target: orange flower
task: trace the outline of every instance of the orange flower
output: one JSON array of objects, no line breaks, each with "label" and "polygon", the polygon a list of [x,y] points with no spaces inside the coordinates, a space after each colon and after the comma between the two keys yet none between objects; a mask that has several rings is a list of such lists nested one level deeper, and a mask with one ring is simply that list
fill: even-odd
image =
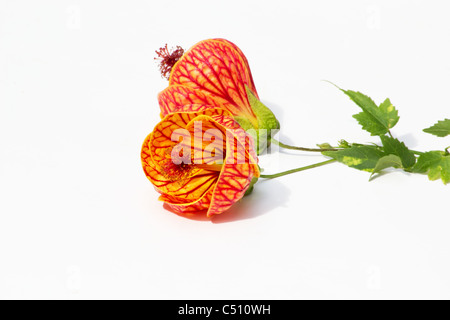
[{"label": "orange flower", "polygon": [[160,200],[165,202],[175,211],[179,213],[196,213],[200,211],[206,211],[208,217],[224,212],[243,196],[251,184],[253,178],[259,177],[259,170],[252,140],[236,122],[229,111],[202,104],[191,104],[177,108],[177,111],[166,115],[144,142],[141,155],[142,163],[146,175],[161,195]]},{"label": "orange flower", "polygon": [[258,96],[247,59],[240,49],[232,43],[223,39],[210,39],[198,43],[188,50],[174,65],[170,73],[169,86],[158,95],[162,118],[188,104],[198,104],[209,105],[229,111],[244,130],[253,129],[257,132],[253,135],[258,145],[258,152],[266,148],[265,144],[259,145],[259,137],[261,129],[269,130],[274,129],[279,129],[279,123],[271,111],[259,101]]}]

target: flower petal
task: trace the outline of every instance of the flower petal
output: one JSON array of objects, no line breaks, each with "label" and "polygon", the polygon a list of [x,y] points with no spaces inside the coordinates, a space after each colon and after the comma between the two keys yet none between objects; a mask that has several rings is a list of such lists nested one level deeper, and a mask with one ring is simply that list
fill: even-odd
[{"label": "flower petal", "polygon": [[223,126],[220,125],[213,121],[213,115],[207,115],[203,114],[195,118],[188,124],[186,128],[190,133],[192,137],[196,137],[201,139],[193,139],[193,143],[191,147],[191,151],[192,159],[194,164],[223,164],[225,160],[226,144],[226,132]]},{"label": "flower petal", "polygon": [[171,157],[171,155],[166,152],[180,142],[176,141],[171,141],[175,130],[179,136],[179,137],[187,135],[186,127],[192,120],[200,115],[229,115],[229,113],[225,110],[206,105],[194,104],[192,105],[187,105],[180,107],[178,112],[167,115],[162,121],[158,123],[150,136],[149,144],[150,146],[150,153],[154,162],[158,163]]},{"label": "flower petal", "polygon": [[179,85],[173,85],[160,92],[158,96],[158,99],[161,111],[161,116],[162,118],[171,113],[179,111],[182,106],[187,105],[192,105],[197,104],[208,105],[215,108],[221,108],[230,112],[234,115],[239,115],[241,112],[241,108],[221,97],[213,95],[207,91]]},{"label": "flower petal", "polygon": [[259,177],[259,168],[257,164],[257,157],[253,145],[253,139],[229,116],[214,115],[210,117],[227,131],[226,146],[226,159],[216,185],[213,192],[210,206],[207,213],[209,217],[213,215],[219,214],[229,209],[232,205],[243,197],[250,184],[253,177]]},{"label": "flower petal", "polygon": [[151,138],[151,133],[145,141],[142,149],[141,156],[143,168],[147,177],[155,187],[158,192],[162,194],[169,194],[174,197],[181,198],[189,202],[194,202],[199,200],[215,183],[219,174],[218,172],[192,167],[185,177],[180,177],[180,179],[174,179],[169,176],[160,165],[157,165],[152,158],[149,146]]},{"label": "flower petal", "polygon": [[243,52],[241,51],[239,47],[232,42],[225,39],[219,38],[217,38],[212,40],[222,42],[231,46],[237,51],[240,57],[245,63],[249,72],[250,78],[250,82],[248,85],[248,86],[252,91],[259,100],[259,98],[257,92],[250,69],[250,67],[247,59]]},{"label": "flower petal", "polygon": [[174,211],[181,214],[194,214],[203,212],[208,209],[211,202],[211,198],[213,193],[213,188],[211,188],[202,198],[195,202],[187,203],[188,202],[183,202],[178,199],[168,195],[161,195],[159,200],[163,201]]},{"label": "flower petal", "polygon": [[254,170],[254,166],[247,164],[234,164],[232,165],[225,165],[223,170],[216,184],[210,206],[207,213],[208,217],[222,213],[227,210],[236,202],[242,198],[250,185],[252,178],[257,175]]},{"label": "flower petal", "polygon": [[[223,127],[226,131],[227,135],[226,156],[228,163],[231,163],[232,161],[242,163],[254,165],[259,173],[258,165],[258,158],[256,153],[255,144],[253,139],[251,135],[244,130],[233,118],[227,115],[221,115],[215,114],[210,116],[217,124]],[[232,137],[234,141],[228,139]]]},{"label": "flower petal", "polygon": [[183,56],[175,65],[172,70],[169,82],[169,86],[180,85],[205,91],[213,95],[217,96],[238,107],[240,111],[240,115],[249,118],[257,126],[257,120],[250,106],[245,88],[246,85],[253,89],[254,86],[250,70],[247,61],[241,52],[235,49],[236,46],[224,40],[205,40],[195,45],[183,55]]},{"label": "flower petal", "polygon": [[[187,130],[187,125],[200,116],[209,117],[213,115],[221,116],[222,115],[230,116],[228,111],[205,105],[187,105],[180,108],[182,112],[170,114],[163,119],[155,128],[153,132],[146,138],[143,145],[141,155],[144,170],[148,178],[159,192],[163,194],[168,194],[190,202],[196,201],[202,197],[211,187],[216,181],[219,175],[219,172],[196,167],[192,165],[188,165],[181,171],[173,164],[172,157],[170,150],[180,142],[172,140],[172,135],[175,129],[184,129],[177,134],[189,136],[189,144],[191,139],[191,132]],[[170,173],[172,167],[176,174]]]},{"label": "flower petal", "polygon": [[[228,111],[222,109],[218,109],[213,106],[195,104],[179,107],[183,112],[170,113],[163,119],[145,141],[142,150],[142,162],[144,170],[148,178],[154,185],[157,191],[162,194],[160,200],[164,201],[175,211],[181,213],[204,211],[208,208],[207,215],[210,216],[222,213],[243,197],[253,177],[259,177],[259,170],[253,140],[239,125]],[[195,164],[178,167],[173,162],[169,151],[179,141],[172,141],[172,132],[177,129],[186,129],[185,134],[192,137],[201,129],[202,137],[202,143],[201,147],[194,145],[194,160],[196,151],[202,152],[202,164]],[[223,141],[225,141],[226,155],[224,161],[209,167],[210,161],[204,158],[204,152],[210,144],[223,152]],[[217,137],[214,133],[208,131],[212,129],[216,130],[216,134],[223,136],[216,141]],[[199,127],[197,122],[201,122],[203,126]],[[171,174],[173,169],[176,174]],[[208,139],[211,135],[214,139]]]},{"label": "flower petal", "polygon": [[197,104],[186,104],[182,106],[181,106],[174,112],[172,113],[195,113],[197,117],[200,114],[212,116],[213,115],[221,115],[232,116],[232,114],[228,111],[220,107],[214,106],[215,105]]}]

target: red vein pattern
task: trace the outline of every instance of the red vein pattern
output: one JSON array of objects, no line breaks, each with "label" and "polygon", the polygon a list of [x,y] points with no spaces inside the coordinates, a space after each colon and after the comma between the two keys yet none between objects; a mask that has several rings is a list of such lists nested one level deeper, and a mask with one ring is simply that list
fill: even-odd
[{"label": "red vein pattern", "polygon": [[[227,128],[227,135],[226,142],[227,146],[225,163],[223,167],[214,190],[210,206],[207,213],[208,217],[221,213],[229,209],[232,205],[243,197],[250,184],[253,177],[259,177],[259,169],[257,165],[257,158],[255,150],[252,146],[252,140],[245,132],[245,131],[236,124],[231,117],[219,115],[211,116],[217,124]],[[239,159],[245,159],[241,163]]]},{"label": "red vein pattern", "polygon": [[179,143],[171,140],[172,135],[175,131],[181,135],[191,121],[200,115],[206,115],[206,116],[215,114],[219,115],[228,114],[227,110],[217,109],[211,106],[195,104],[193,105],[186,105],[180,108],[180,112],[170,114],[163,119],[155,128],[151,136],[150,143],[150,147],[153,159],[156,162],[163,161],[172,155],[167,152],[169,148],[173,147]]},{"label": "red vein pattern", "polygon": [[239,47],[232,42],[228,40],[219,38],[215,38],[217,39],[213,39],[214,41],[221,42],[232,47],[233,49],[237,51],[239,56],[245,64],[249,74],[250,82],[248,85],[249,87],[258,99],[259,99],[257,92],[250,69],[250,67],[247,59],[243,52],[241,51]]},{"label": "red vein pattern", "polygon": [[199,168],[191,167],[184,175],[182,174],[178,175],[174,174],[174,179],[171,177],[170,172],[165,172],[163,163],[159,164],[152,161],[152,155],[150,149],[148,147],[151,136],[150,134],[144,143],[141,156],[143,167],[147,177],[152,183],[157,191],[162,194],[170,195],[173,197],[180,198],[189,202],[197,202],[217,181],[217,172],[204,170]]},{"label": "red vein pattern", "polygon": [[[259,169],[257,165],[257,159],[252,140],[235,121],[228,111],[210,106],[194,104],[181,107],[182,112],[171,113],[162,120],[144,142],[141,155],[142,163],[145,173],[156,189],[161,194],[160,199],[165,202],[175,211],[181,213],[192,213],[207,210],[207,216],[223,213],[244,195],[253,177],[259,177]],[[171,135],[175,129],[185,129],[190,135],[195,134],[195,121],[201,122],[203,135],[208,129],[213,129],[222,134],[222,138],[225,143],[225,158],[223,164],[219,165],[220,170],[213,166],[209,167],[207,158],[200,167],[197,163],[175,165],[171,158],[171,149],[178,143],[171,140]],[[199,151],[204,151],[211,142],[208,135],[206,144],[202,141]],[[242,158],[243,162],[238,161]]]},{"label": "red vein pattern", "polygon": [[178,85],[174,85],[167,88],[158,94],[158,99],[161,111],[161,116],[164,117],[170,113],[179,111],[180,107],[186,105],[199,104],[208,105],[224,109],[230,112],[234,115],[239,115],[241,111],[239,107],[218,96],[215,96],[206,91]]},{"label": "red vein pattern", "polygon": [[203,212],[207,212],[211,202],[213,191],[213,189],[209,190],[199,201],[192,203],[182,203],[179,199],[172,197],[169,195],[161,195],[159,200],[166,202],[173,211],[180,214],[194,214]]},{"label": "red vein pattern", "polygon": [[[257,120],[248,101],[245,85],[257,95],[256,90],[247,59],[236,45],[224,39],[212,39],[199,42],[187,51],[175,65],[172,70],[169,82],[169,88],[162,92],[159,97],[162,116],[170,112],[176,111],[178,106],[188,103],[204,103],[223,107],[228,110],[235,116],[244,116],[257,126]],[[192,89],[169,89],[173,86],[179,86]],[[216,99],[217,103],[210,100]]]}]

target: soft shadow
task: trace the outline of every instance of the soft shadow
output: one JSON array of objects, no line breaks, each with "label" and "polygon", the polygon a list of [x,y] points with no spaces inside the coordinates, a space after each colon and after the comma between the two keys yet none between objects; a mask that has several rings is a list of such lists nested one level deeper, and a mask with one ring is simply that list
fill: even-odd
[{"label": "soft shadow", "polygon": [[388,170],[384,170],[374,175],[369,178],[369,182],[375,181],[376,180],[390,173],[392,173],[392,171],[391,170],[387,171]]},{"label": "soft shadow", "polygon": [[251,195],[245,197],[224,213],[211,218],[211,223],[225,223],[256,218],[268,213],[274,209],[285,205],[289,198],[290,194],[290,190],[283,184],[276,180],[262,180],[255,185],[255,188]]},{"label": "soft shadow", "polygon": [[[268,107],[273,112],[280,123],[283,123],[284,113],[284,108],[279,105],[275,103],[266,100],[262,100],[262,103]],[[314,157],[314,153],[301,151],[297,150],[292,150],[276,147],[275,151],[271,152],[279,152],[283,154],[297,155],[301,155],[310,157],[310,156]],[[288,137],[284,135],[281,131],[279,131],[277,140],[281,141],[286,144],[294,146],[302,143],[298,141],[294,141]],[[312,146],[302,146],[304,147],[315,148],[319,148],[314,145]],[[320,155],[320,153],[316,153],[318,154]]]},{"label": "soft shadow", "polygon": [[417,139],[413,134],[409,133],[408,134],[402,135],[398,137],[399,140],[404,142],[405,143],[407,147],[411,148],[415,148],[418,144],[418,140]]}]

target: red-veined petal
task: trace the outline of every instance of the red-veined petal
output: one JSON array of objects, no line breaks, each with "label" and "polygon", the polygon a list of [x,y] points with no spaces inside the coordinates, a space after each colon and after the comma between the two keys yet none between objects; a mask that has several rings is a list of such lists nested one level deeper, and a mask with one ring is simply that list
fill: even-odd
[{"label": "red-veined petal", "polygon": [[215,108],[221,108],[228,111],[234,115],[240,115],[241,111],[240,107],[232,103],[221,97],[213,95],[207,91],[179,85],[173,85],[160,92],[158,96],[158,99],[161,111],[161,117],[164,117],[168,114],[175,112],[180,112],[181,108],[186,105],[208,105]]},{"label": "red-veined petal", "polygon": [[247,60],[242,58],[243,54],[235,49],[235,47],[228,42],[221,40],[205,40],[195,45],[185,53],[181,59],[176,63],[172,70],[169,82],[169,86],[178,85],[202,90],[221,98],[239,108],[239,115],[248,118],[257,128],[257,120],[252,110],[247,97],[245,86],[254,87],[250,71]]},{"label": "red-veined petal", "polygon": [[199,200],[215,183],[219,174],[217,171],[212,171],[190,166],[185,172],[177,173],[179,176],[172,177],[170,173],[165,172],[164,161],[156,163],[152,160],[152,158],[149,146],[151,134],[149,135],[144,143],[141,154],[142,163],[144,171],[147,177],[152,183],[158,192],[162,194],[168,194],[174,197],[185,199],[189,202],[194,202]]}]

